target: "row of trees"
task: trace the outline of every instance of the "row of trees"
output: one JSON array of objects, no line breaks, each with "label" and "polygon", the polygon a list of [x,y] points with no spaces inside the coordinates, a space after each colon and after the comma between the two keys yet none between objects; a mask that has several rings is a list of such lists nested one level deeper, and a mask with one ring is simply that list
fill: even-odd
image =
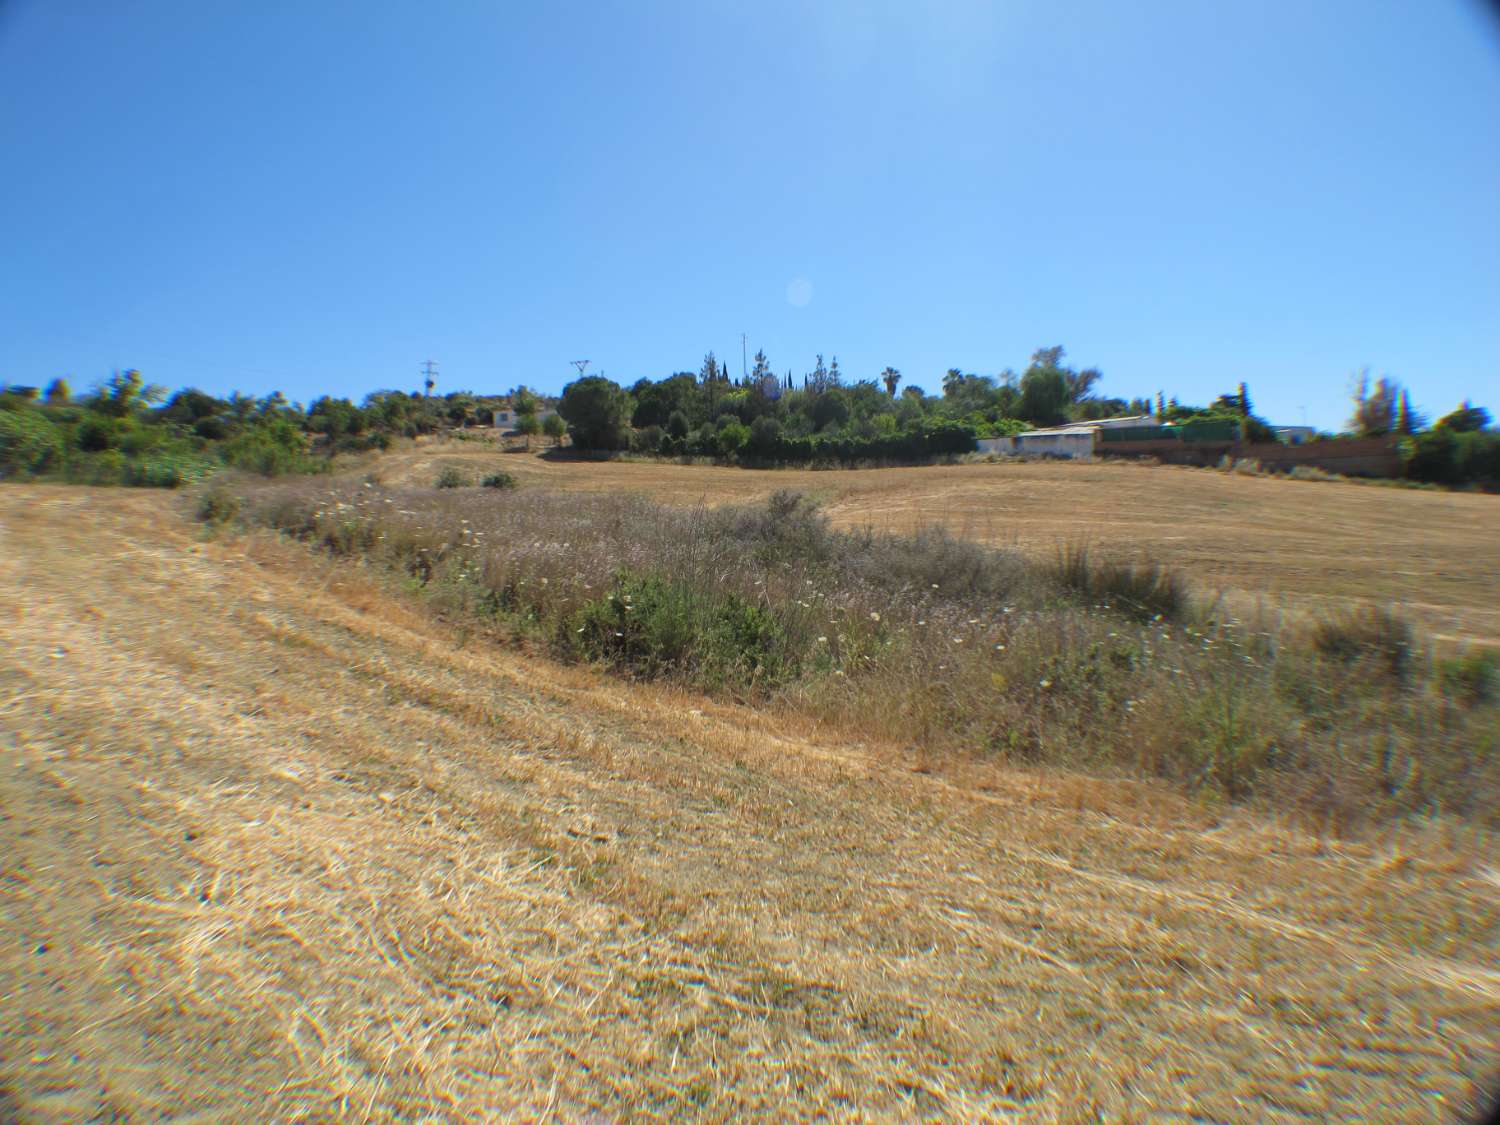
[{"label": "row of trees", "polygon": [[697,373],[681,372],[657,381],[642,379],[628,389],[597,375],[566,386],[559,409],[578,448],[737,457],[764,460],[905,458],[972,449],[975,438],[1003,435],[1077,419],[1150,412],[1149,401],[1099,397],[1095,391],[1101,376],[1097,369],[1076,370],[1066,365],[1062,346],[1039,349],[1021,374],[1008,371],[997,377],[968,374],[954,368],[945,375],[940,394],[930,395],[920,386],[901,386],[903,374],[889,366],[875,378],[845,381],[836,357],[826,364],[822,355],[802,377],[776,374],[764,352],[757,352],[753,372],[735,381],[711,351]]},{"label": "row of trees", "polygon": [[165,389],[145,382],[137,370],[118,372],[92,393],[76,398],[64,380],[56,380],[40,395],[35,388],[11,387],[0,393],[0,477],[48,476],[90,483],[116,483],[173,487],[225,464],[266,472],[279,472],[305,468],[307,455],[303,416],[279,394],[260,399],[237,395],[229,400],[218,400],[210,413],[200,392],[182,391],[168,399]]},{"label": "row of trees", "polygon": [[345,398],[321,397],[305,408],[276,392],[261,398],[235,393],[223,399],[191,387],[169,395],[165,389],[145,382],[138,370],[116,372],[94,391],[76,397],[64,379],[54,380],[45,390],[17,385],[0,389],[0,477],[45,476],[84,482],[175,486],[225,465],[271,475],[324,469],[332,453],[384,448],[393,440],[486,422],[499,399],[458,392],[441,397],[395,391],[376,391],[357,404]]},{"label": "row of trees", "polygon": [[[1164,397],[1124,399],[1099,395],[1100,371],[1069,367],[1061,346],[1036,350],[1025,370],[993,377],[948,370],[937,395],[904,383],[901,372],[889,366],[875,378],[846,382],[836,358],[825,364],[822,355],[802,377],[776,375],[762,351],[750,376],[734,380],[711,352],[698,372],[638,381],[628,389],[599,376],[568,384],[555,415],[524,385],[503,396],[377,391],[358,403],[325,395],[304,408],[281,395],[216,397],[191,387],[170,395],[132,371],[118,372],[91,393],[76,397],[62,379],[41,390],[29,387],[0,388],[0,476],[45,475],[84,481],[175,485],[225,464],[267,473],[317,470],[333,453],[386,447],[392,440],[487,423],[495,408],[511,407],[522,435],[546,433],[558,442],[565,428],[579,449],[704,456],[756,463],[914,461],[972,450],[976,439],[1079,420],[1153,414],[1159,421],[1232,420],[1249,440],[1272,440],[1272,430],[1256,415],[1245,383],[1200,407]],[[1466,402],[1431,426],[1411,408],[1408,392],[1389,377],[1371,381],[1367,375],[1356,379],[1350,431],[1363,436],[1400,435],[1412,478],[1451,484],[1500,480],[1500,442],[1486,410]]]},{"label": "row of trees", "polygon": [[[972,449],[976,438],[1006,435],[1030,428],[1132,415],[1152,415],[1157,423],[1230,422],[1246,442],[1276,441],[1274,429],[1256,413],[1245,382],[1202,406],[1187,405],[1158,392],[1153,400],[1109,397],[1099,394],[1100,370],[1068,366],[1062,346],[1038,349],[1020,375],[1008,370],[996,378],[949,369],[937,395],[904,383],[902,373],[889,366],[875,378],[845,382],[836,358],[825,364],[822,355],[803,376],[778,375],[761,351],[749,376],[733,380],[711,351],[697,373],[681,372],[660,380],[643,379],[628,388],[601,377],[584,378],[566,386],[559,409],[578,448],[726,458],[752,463],[920,459]],[[1411,478],[1450,484],[1500,481],[1500,437],[1491,428],[1488,412],[1467,402],[1431,426],[1412,408],[1408,391],[1389,377],[1371,381],[1366,373],[1356,380],[1350,432],[1357,436],[1399,435]]]},{"label": "row of trees", "polygon": [[1477,483],[1500,484],[1500,433],[1493,431],[1490,411],[1467,400],[1432,424],[1411,406],[1408,390],[1397,381],[1385,376],[1372,381],[1367,369],[1356,376],[1351,387],[1353,410],[1348,426],[1351,432],[1362,437],[1399,437],[1408,478],[1423,482],[1454,485]]},{"label": "row of trees", "polygon": [[1482,432],[1491,426],[1490,412],[1466,399],[1452,412],[1440,418],[1429,428],[1426,418],[1412,408],[1408,391],[1400,382],[1384,375],[1372,382],[1367,368],[1355,376],[1351,390],[1353,412],[1348,424],[1351,432],[1362,437],[1394,435],[1410,436],[1437,429],[1458,433]]}]

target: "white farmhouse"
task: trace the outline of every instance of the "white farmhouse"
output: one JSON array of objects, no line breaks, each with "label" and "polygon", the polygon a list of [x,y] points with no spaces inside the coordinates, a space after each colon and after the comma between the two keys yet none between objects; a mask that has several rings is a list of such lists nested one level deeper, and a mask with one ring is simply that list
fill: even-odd
[{"label": "white farmhouse", "polygon": [[[518,413],[512,408],[506,407],[493,411],[493,424],[496,429],[506,432],[514,431],[518,421]],[[538,422],[544,423],[548,417],[557,413],[556,408],[549,406],[539,406],[535,413]]]}]

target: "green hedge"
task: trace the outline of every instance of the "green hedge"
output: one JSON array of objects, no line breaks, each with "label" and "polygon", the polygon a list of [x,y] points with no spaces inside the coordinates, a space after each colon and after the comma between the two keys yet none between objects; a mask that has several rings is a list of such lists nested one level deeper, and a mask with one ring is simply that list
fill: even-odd
[{"label": "green hedge", "polygon": [[935,422],[920,429],[865,439],[849,436],[814,435],[802,437],[777,436],[769,441],[752,431],[751,440],[741,454],[742,461],[783,464],[796,463],[832,463],[849,464],[865,461],[923,461],[935,457],[972,452],[977,448],[974,429],[961,423]]},{"label": "green hedge", "polygon": [[1468,432],[1458,432],[1442,427],[1404,440],[1402,446],[1408,478],[1419,481],[1451,485],[1478,484],[1488,488],[1500,488],[1500,433],[1492,430]]}]

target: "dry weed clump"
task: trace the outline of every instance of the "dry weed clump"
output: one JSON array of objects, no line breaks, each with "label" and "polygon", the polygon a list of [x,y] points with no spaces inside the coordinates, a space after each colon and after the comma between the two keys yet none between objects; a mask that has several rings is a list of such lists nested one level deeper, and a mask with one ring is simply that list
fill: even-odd
[{"label": "dry weed clump", "polygon": [[806,497],[785,491],[763,503],[714,509],[661,506],[639,496],[408,488],[291,480],[247,488],[239,517],[387,567],[427,595],[441,611],[504,640],[535,645],[565,659],[601,662],[624,674],[774,702],[853,731],[919,746],[926,753],[967,753],[1161,778],[1226,799],[1271,801],[1341,829],[1400,816],[1452,813],[1495,823],[1500,794],[1499,713],[1487,673],[1440,660],[1396,612],[1375,609],[1306,623],[1238,621],[1193,603],[1180,577],[1150,562],[1125,565],[1070,546],[1051,565],[926,529],[911,535],[837,531]]}]

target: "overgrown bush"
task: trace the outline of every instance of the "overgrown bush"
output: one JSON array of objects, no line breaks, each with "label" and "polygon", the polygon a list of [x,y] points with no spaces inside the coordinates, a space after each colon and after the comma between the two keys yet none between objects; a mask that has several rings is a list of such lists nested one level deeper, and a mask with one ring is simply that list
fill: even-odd
[{"label": "overgrown bush", "polygon": [[377,393],[361,408],[343,400],[319,399],[308,413],[276,393],[258,400],[235,394],[223,400],[189,387],[157,406],[165,391],[145,383],[137,371],[118,372],[91,394],[77,398],[58,380],[43,399],[30,388],[0,388],[0,477],[53,479],[77,483],[177,488],[225,466],[265,476],[316,473],[330,470],[334,454],[387,448],[393,434],[431,432],[442,400],[417,400],[405,395]]},{"label": "overgrown bush", "polygon": [[445,466],[439,473],[434,483],[434,487],[441,489],[451,489],[469,487],[473,485],[472,478],[455,466]]},{"label": "overgrown bush", "polygon": [[241,498],[233,489],[223,486],[205,488],[199,499],[197,513],[200,520],[211,525],[223,525],[233,520],[239,515],[241,507]]},{"label": "overgrown bush", "polygon": [[773,701],[863,737],[906,742],[930,753],[963,753],[1158,778],[1219,799],[1265,802],[1339,830],[1393,817],[1451,813],[1500,824],[1500,711],[1489,657],[1438,658],[1398,613],[1360,608],[1291,624],[1234,621],[1195,603],[1178,577],[1148,562],[1121,564],[1072,546],[1049,563],[959,540],[933,528],[908,536],[836,530],[805,496],[783,491],[762,504],[693,509],[656,505],[634,496],[522,493],[506,497],[387,489],[372,481],[331,486],[305,480],[260,484],[244,493],[244,520],[282,529],[333,551],[367,558],[403,576],[453,617],[481,624],[495,636],[640,677],[662,677],[709,690]]},{"label": "overgrown bush", "polygon": [[25,477],[42,474],[54,465],[61,462],[64,448],[63,436],[49,420],[35,410],[0,410],[0,479],[11,477]]},{"label": "overgrown bush", "polygon": [[1345,664],[1358,665],[1371,671],[1388,675],[1398,680],[1404,679],[1409,668],[1413,651],[1414,633],[1408,621],[1397,613],[1385,607],[1362,606],[1350,610],[1328,614],[1315,624],[1311,637],[1314,648],[1322,655]]},{"label": "overgrown bush", "polygon": [[1466,706],[1476,706],[1495,701],[1500,691],[1500,658],[1493,652],[1477,649],[1462,655],[1439,660],[1437,667],[1438,679],[1443,691],[1452,698]]},{"label": "overgrown bush", "polygon": [[649,678],[676,673],[709,686],[727,684],[762,688],[774,685],[794,670],[785,635],[773,613],[731,594],[717,596],[691,584],[621,572],[609,594],[588,602],[561,622],[561,647]]},{"label": "overgrown bush", "polygon": [[507,471],[501,470],[486,475],[482,481],[483,487],[495,489],[510,490],[518,488],[518,482],[515,476]]},{"label": "overgrown bush", "polygon": [[1157,564],[1148,563],[1134,564],[1113,560],[1095,561],[1087,545],[1073,544],[1061,549],[1051,573],[1061,587],[1105,609],[1113,608],[1142,620],[1178,619],[1188,608],[1187,590],[1179,576]]},{"label": "overgrown bush", "polygon": [[304,439],[299,430],[288,421],[279,420],[265,425],[247,429],[220,445],[220,456],[224,464],[267,477],[317,471],[327,468],[327,461],[316,461],[307,455]]}]

